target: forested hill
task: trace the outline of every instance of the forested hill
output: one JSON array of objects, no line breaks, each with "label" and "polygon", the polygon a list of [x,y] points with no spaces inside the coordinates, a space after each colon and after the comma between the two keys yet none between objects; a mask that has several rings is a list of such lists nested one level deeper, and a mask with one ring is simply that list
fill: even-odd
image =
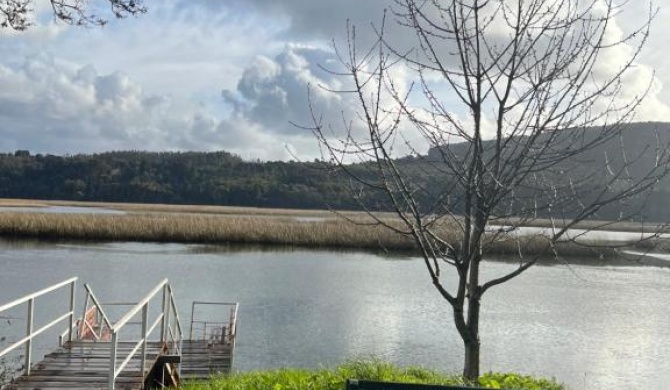
[{"label": "forested hill", "polygon": [[[60,156],[32,154],[24,149],[0,155],[0,198],[23,198],[150,203],[194,204],[294,208],[318,208],[359,209],[347,188],[351,181],[342,174],[338,176],[318,162],[249,162],[227,152],[202,153],[198,152],[113,152],[91,155]],[[647,145],[654,144],[658,138],[663,144],[670,140],[670,123],[640,123],[630,125],[624,133],[623,142],[632,157]],[[640,200],[645,202],[645,219],[665,222],[670,221],[670,209],[666,206],[670,195],[670,178],[666,178],[652,195]],[[429,174],[430,170],[420,169],[423,158],[406,158],[398,162],[413,173],[413,181],[425,188],[450,186],[446,179]],[[619,138],[573,161],[570,170],[587,169],[598,171],[606,168],[602,164],[605,148],[620,154]],[[359,192],[374,209],[384,209],[386,199],[379,194],[367,194]],[[607,219],[618,216],[618,210],[612,209],[599,216]],[[362,164],[350,168],[361,174],[370,174]],[[651,163],[656,155],[650,152],[645,154],[646,164]],[[431,203],[428,199],[420,199],[424,204]],[[448,147],[458,148],[464,145],[455,144]],[[432,160],[430,152],[426,159]]]},{"label": "forested hill", "polygon": [[0,155],[0,197],[121,202],[226,205],[293,208],[323,208],[327,205],[344,209],[352,207],[343,187],[336,185],[334,179],[318,163],[278,162],[247,162],[234,155],[224,152],[201,153],[191,152],[183,153],[163,152],[157,153],[133,151],[71,156],[31,155],[29,151],[21,150],[13,153]]}]

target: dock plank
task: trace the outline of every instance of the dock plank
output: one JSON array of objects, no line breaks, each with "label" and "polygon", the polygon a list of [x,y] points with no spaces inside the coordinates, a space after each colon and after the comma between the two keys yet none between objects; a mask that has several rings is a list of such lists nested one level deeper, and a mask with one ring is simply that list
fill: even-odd
[{"label": "dock plank", "polygon": [[[34,365],[29,376],[22,376],[5,389],[9,390],[90,389],[106,389],[108,380],[111,343],[105,342],[84,342],[80,341],[67,344],[55,351],[46,355],[42,360]],[[123,390],[130,390],[141,389],[144,382],[144,373],[141,369],[141,353],[132,357],[125,369],[121,372],[116,381],[116,389]],[[146,373],[152,367],[163,345],[158,342],[149,342],[147,346]],[[117,357],[117,364],[121,363],[131,351],[136,343],[119,343],[119,349]]]},{"label": "dock plank", "polygon": [[183,380],[204,380],[210,378],[211,376],[229,373],[231,369],[233,350],[232,345],[224,344],[213,344],[203,340],[189,340],[182,343],[182,362],[180,372],[180,378]]}]

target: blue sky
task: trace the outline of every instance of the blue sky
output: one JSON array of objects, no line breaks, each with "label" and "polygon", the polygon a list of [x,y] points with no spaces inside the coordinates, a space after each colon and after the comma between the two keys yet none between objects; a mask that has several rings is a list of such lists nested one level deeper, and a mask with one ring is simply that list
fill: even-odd
[{"label": "blue sky", "polygon": [[[39,23],[21,34],[0,29],[0,152],[28,149],[34,152],[61,154],[94,153],[112,150],[227,150],[248,159],[311,159],[320,155],[312,133],[293,126],[290,122],[308,123],[307,86],[319,84],[334,87],[342,86],[343,81],[322,71],[318,66],[332,64],[334,57],[329,45],[332,39],[340,42],[345,33],[347,19],[358,25],[361,36],[371,35],[370,23],[379,21],[387,0],[231,0],[227,1],[197,0],[144,1],[149,9],[147,15],[112,22],[103,28],[75,28],[52,22],[47,2],[37,0],[36,7]],[[653,25],[651,36],[639,64],[640,72],[649,75],[655,69],[655,83],[650,95],[638,114],[638,120],[670,120],[669,104],[670,58],[666,53],[670,48],[670,11],[662,7]],[[314,100],[327,116],[356,113],[353,102],[344,97],[316,91]],[[637,24],[644,15],[643,2],[631,2],[630,9],[615,20],[624,29]],[[633,77],[628,81],[633,92],[647,84]]]}]

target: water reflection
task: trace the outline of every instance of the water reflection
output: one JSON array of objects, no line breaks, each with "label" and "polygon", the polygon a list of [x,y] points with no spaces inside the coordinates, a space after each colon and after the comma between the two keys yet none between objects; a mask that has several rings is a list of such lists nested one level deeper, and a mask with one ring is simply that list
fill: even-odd
[{"label": "water reflection", "polygon": [[[337,363],[352,356],[373,354],[401,364],[418,364],[458,373],[462,360],[462,344],[452,325],[450,309],[433,288],[421,260],[399,255],[396,262],[372,253],[293,250],[260,250],[176,244],[120,243],[86,245],[67,243],[0,243],[0,301],[4,302],[76,274],[92,285],[100,301],[138,300],[148,289],[164,277],[171,278],[183,320],[188,318],[191,300],[236,301],[241,302],[236,370],[290,366],[315,367]],[[569,266],[538,266],[514,281],[492,290],[484,297],[482,318],[483,370],[511,370],[556,377],[576,388],[663,388],[670,380],[665,357],[670,347],[670,313],[666,308],[670,293],[670,269],[589,264],[577,260]],[[485,262],[483,277],[491,278],[509,271],[515,263]],[[0,333],[10,331],[0,326]]]}]

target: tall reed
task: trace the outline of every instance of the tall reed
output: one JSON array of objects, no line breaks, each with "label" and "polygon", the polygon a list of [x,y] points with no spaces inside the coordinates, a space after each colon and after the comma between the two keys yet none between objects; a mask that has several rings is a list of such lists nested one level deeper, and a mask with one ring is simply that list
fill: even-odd
[{"label": "tall reed", "polygon": [[[382,249],[394,251],[411,251],[417,249],[411,237],[399,234],[382,226],[374,226],[371,219],[360,216],[354,218],[357,224],[341,218],[302,219],[297,217],[271,216],[243,216],[211,214],[183,213],[76,214],[62,214],[2,212],[0,216],[0,236],[64,240],[121,241],[177,242],[218,244],[225,243],[283,245],[316,248],[369,249],[377,250]],[[488,253],[506,255],[532,255],[542,253],[549,255],[546,238],[539,236],[503,238],[489,244]],[[565,243],[558,246],[559,254],[593,257],[601,257],[614,253],[604,248],[595,251],[587,242],[580,245]],[[440,226],[442,238],[458,246],[457,228],[448,224]],[[387,223],[393,224],[399,222],[388,218]]]},{"label": "tall reed", "polygon": [[340,219],[329,219],[314,221],[304,221],[288,218],[266,217],[237,217],[200,214],[154,213],[114,215],[102,214],[61,214],[0,212],[0,235],[4,236],[55,239],[176,242],[213,243],[242,243],[275,244],[315,247],[370,248],[387,247],[391,249],[412,249],[412,244],[410,240],[387,229],[373,226],[359,226]]}]

